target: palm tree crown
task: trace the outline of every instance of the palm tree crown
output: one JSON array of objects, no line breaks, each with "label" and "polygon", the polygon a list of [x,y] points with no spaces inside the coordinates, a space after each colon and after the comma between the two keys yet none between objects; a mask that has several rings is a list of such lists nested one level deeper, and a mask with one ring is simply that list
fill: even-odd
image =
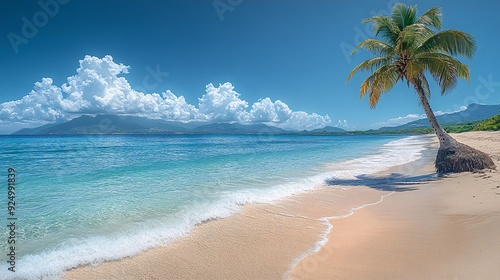
[{"label": "palm tree crown", "polygon": [[371,109],[375,107],[383,93],[388,92],[399,81],[405,80],[422,90],[428,99],[431,91],[423,73],[428,72],[440,86],[442,94],[454,88],[458,82],[458,78],[463,78],[469,81],[469,71],[467,66],[452,56],[457,55],[462,55],[468,58],[472,57],[476,49],[476,43],[472,36],[464,32],[456,30],[448,30],[437,32],[441,29],[442,19],[440,7],[431,8],[418,18],[416,8],[399,3],[395,5],[390,16],[374,16],[363,21],[363,23],[373,23],[373,30],[376,37],[380,36],[382,40],[368,39],[358,44],[354,50],[353,55],[360,47],[375,54],[375,57],[365,61],[355,67],[349,75],[347,81],[359,70],[366,70],[371,72],[370,76],[361,84],[360,95],[361,99],[368,92]]}]

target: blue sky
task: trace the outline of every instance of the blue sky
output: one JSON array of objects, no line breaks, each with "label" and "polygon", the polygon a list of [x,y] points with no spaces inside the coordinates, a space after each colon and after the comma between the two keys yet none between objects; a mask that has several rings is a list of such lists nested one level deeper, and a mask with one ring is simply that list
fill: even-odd
[{"label": "blue sky", "polygon": [[[404,123],[420,116],[423,112],[412,89],[402,83],[382,97],[376,109],[370,110],[367,100],[359,100],[359,86],[368,73],[358,74],[346,85],[346,78],[350,70],[370,55],[363,50],[352,56],[346,55],[359,41],[371,35],[367,26],[361,24],[361,20],[376,14],[387,13],[396,1],[258,0],[97,1],[91,0],[52,0],[30,1],[4,0],[0,2],[0,29],[0,104],[0,133],[9,133],[19,128],[73,117],[83,112],[73,108],[90,108],[87,112],[131,113],[145,116],[148,110],[158,110],[150,116],[183,121],[204,118],[210,121],[258,121],[273,120],[280,126],[300,129],[329,124],[354,129],[364,129]],[[401,1],[419,7],[419,14],[436,5],[443,8],[443,29],[459,29],[471,34],[477,39],[478,51],[472,60],[459,58],[470,66],[471,78],[470,85],[463,80],[454,91],[441,97],[436,86],[432,87],[431,107],[437,112],[453,112],[471,103],[500,104],[500,72],[497,65],[500,60],[498,49],[500,37],[497,20],[500,4],[493,0],[465,1],[412,1]],[[76,94],[62,106],[50,111],[53,102],[46,99],[39,118],[36,105],[42,95],[62,96],[64,100],[78,91],[92,100],[92,93],[82,85],[93,74],[112,75],[90,88],[107,106],[76,104]],[[108,95],[117,90],[149,104],[138,108],[111,98],[98,90],[106,90]],[[103,67],[114,69],[112,74],[102,72]],[[114,87],[103,87],[103,83],[113,83]],[[220,108],[221,104],[230,108],[228,112]],[[37,93],[28,96],[33,89]]]}]

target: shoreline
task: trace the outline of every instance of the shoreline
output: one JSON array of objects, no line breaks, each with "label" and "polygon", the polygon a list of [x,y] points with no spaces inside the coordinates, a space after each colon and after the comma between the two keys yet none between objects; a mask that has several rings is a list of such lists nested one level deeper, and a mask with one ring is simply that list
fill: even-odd
[{"label": "shoreline", "polygon": [[[389,191],[356,185],[354,188],[347,186],[327,186],[289,197],[273,203],[244,205],[239,213],[220,220],[213,220],[196,226],[189,235],[171,243],[165,247],[157,247],[128,258],[102,263],[96,266],[82,266],[65,272],[64,279],[107,279],[122,278],[126,279],[143,278],[160,278],[165,279],[196,278],[202,275],[206,279],[249,279],[262,278],[281,279],[291,272],[293,264],[318,247],[328,228],[327,218],[348,216],[362,207],[378,203]],[[396,172],[406,172],[417,167],[406,165],[397,167]],[[422,158],[409,164],[413,165],[426,159]],[[266,265],[258,265],[264,261]]]},{"label": "shoreline", "polygon": [[[243,206],[240,212],[224,219],[208,221],[197,226],[186,236],[164,247],[157,247],[128,258],[102,263],[97,266],[82,266],[66,272],[65,279],[135,279],[139,278],[154,279],[198,279],[202,274],[204,279],[281,279],[291,271],[291,265],[298,257],[311,250],[321,239],[328,227],[323,220],[325,212],[329,215],[346,216],[361,205],[378,203],[382,191],[368,188],[338,188],[334,190],[327,188],[314,190],[304,194],[297,195],[274,204],[252,204]],[[332,201],[336,204],[332,207]]]}]

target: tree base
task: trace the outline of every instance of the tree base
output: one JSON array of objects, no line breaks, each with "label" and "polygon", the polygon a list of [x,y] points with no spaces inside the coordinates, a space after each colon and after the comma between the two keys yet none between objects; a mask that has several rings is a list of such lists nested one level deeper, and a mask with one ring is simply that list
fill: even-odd
[{"label": "tree base", "polygon": [[435,165],[437,172],[444,173],[475,172],[484,169],[497,169],[491,158],[485,153],[461,143],[458,143],[452,147],[442,148],[440,147],[437,154]]}]

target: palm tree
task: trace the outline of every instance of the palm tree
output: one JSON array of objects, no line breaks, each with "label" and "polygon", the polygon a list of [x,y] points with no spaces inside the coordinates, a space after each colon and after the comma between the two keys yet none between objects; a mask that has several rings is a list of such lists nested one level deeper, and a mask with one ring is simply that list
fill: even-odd
[{"label": "palm tree", "polygon": [[417,8],[398,3],[393,8],[390,16],[379,15],[366,19],[362,23],[372,23],[375,37],[380,36],[382,40],[368,39],[358,44],[353,51],[353,55],[360,48],[365,49],[373,53],[375,57],[367,60],[356,66],[349,75],[347,81],[359,70],[366,70],[371,72],[370,76],[361,84],[360,95],[361,99],[368,92],[371,109],[375,108],[382,94],[390,91],[398,81],[406,81],[408,86],[412,85],[416,93],[429,121],[439,140],[440,145],[435,164],[437,172],[453,172],[474,171],[486,168],[495,168],[493,161],[484,153],[458,142],[445,132],[438,122],[429,104],[431,93],[425,73],[429,73],[439,85],[443,94],[453,89],[457,84],[459,78],[470,80],[468,67],[452,56],[461,55],[468,58],[472,57],[476,49],[476,43],[472,36],[464,32],[456,30],[450,30],[440,31],[442,22],[442,16],[440,7],[431,8],[418,18],[417,13]]}]

